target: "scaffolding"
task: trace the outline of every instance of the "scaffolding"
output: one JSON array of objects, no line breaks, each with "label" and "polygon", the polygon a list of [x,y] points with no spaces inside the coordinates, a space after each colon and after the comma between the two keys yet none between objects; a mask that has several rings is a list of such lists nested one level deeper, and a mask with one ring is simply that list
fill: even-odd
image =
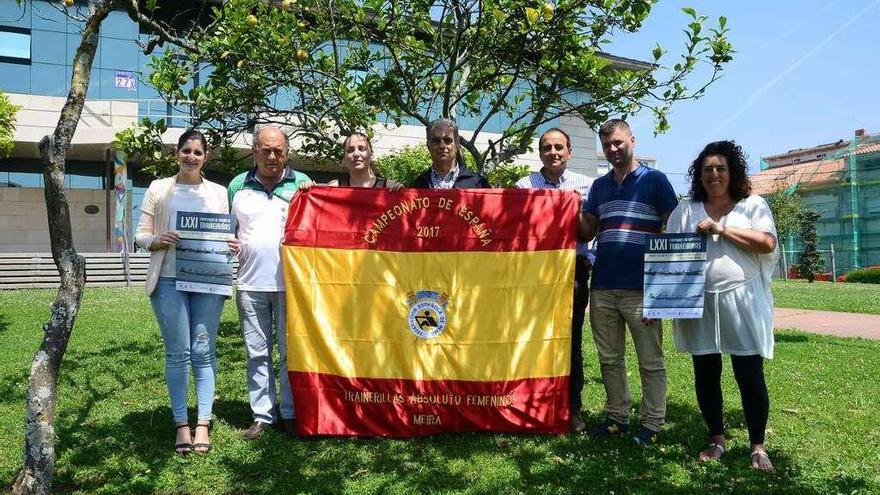
[{"label": "scaffolding", "polygon": [[[824,155],[814,155],[816,159],[798,162],[796,158],[790,163],[774,166],[762,160],[762,171],[752,176],[753,188],[758,194],[767,195],[782,188],[787,194],[799,194],[804,208],[818,211],[821,217],[817,224],[819,247],[826,259],[826,270],[830,271],[833,262],[839,275],[854,269],[880,265],[880,135],[857,134],[849,143],[841,142],[830,144],[833,150]],[[788,262],[796,265],[802,248],[796,236],[792,236],[782,244],[789,253]],[[803,154],[823,148],[819,147],[812,150],[799,150],[790,154]]]}]

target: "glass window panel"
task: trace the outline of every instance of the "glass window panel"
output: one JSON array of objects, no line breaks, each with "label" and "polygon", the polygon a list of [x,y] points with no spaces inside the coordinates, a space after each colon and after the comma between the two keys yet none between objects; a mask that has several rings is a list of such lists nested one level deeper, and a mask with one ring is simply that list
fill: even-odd
[{"label": "glass window panel", "polygon": [[0,1],[0,24],[7,26],[15,26],[29,28],[31,23],[31,13],[30,2],[22,2],[21,6],[14,1],[5,0],[7,1]]},{"label": "glass window panel", "polygon": [[102,182],[101,177],[75,174],[70,174],[66,176],[67,187],[71,189],[102,189]]},{"label": "glass window panel", "polygon": [[133,39],[122,40],[104,37],[102,36],[100,41],[101,51],[100,68],[122,70],[134,71],[138,69],[138,48]]},{"label": "glass window panel", "polygon": [[31,56],[31,34],[7,31],[0,29],[0,56],[24,60],[30,60]]},{"label": "glass window panel", "polygon": [[38,1],[36,2],[26,2],[32,6],[32,29],[55,31],[63,33],[67,32],[67,18],[61,5],[61,2],[54,2]]},{"label": "glass window panel", "polygon": [[43,187],[43,179],[42,174],[29,172],[9,172],[9,177],[8,179],[9,183],[15,185],[14,187],[29,187],[34,188]]},{"label": "glass window panel", "polygon": [[30,93],[30,84],[31,76],[30,71],[31,67],[27,65],[0,62],[0,88],[7,93]]},{"label": "glass window panel", "polygon": [[559,127],[560,123],[559,119],[556,118],[538,126],[535,135],[536,138],[548,130],[555,127]]},{"label": "glass window panel", "polygon": [[131,40],[137,39],[138,35],[138,25],[130,20],[126,12],[119,10],[115,10],[110,12],[108,16],[101,26],[101,35],[109,37]]},{"label": "glass window panel", "polygon": [[66,34],[57,32],[49,31],[34,30],[32,33],[33,57],[32,58],[33,62],[51,63],[61,65],[69,64],[71,61],[66,59]]},{"label": "glass window panel", "polygon": [[32,83],[30,93],[47,96],[66,96],[68,89],[68,80],[66,76],[67,71],[65,66],[61,65],[34,63],[31,67]]},{"label": "glass window panel", "polygon": [[157,90],[145,82],[148,78],[148,76],[143,74],[136,74],[137,84],[139,98],[144,99],[150,100],[155,99],[160,99],[160,96]]}]

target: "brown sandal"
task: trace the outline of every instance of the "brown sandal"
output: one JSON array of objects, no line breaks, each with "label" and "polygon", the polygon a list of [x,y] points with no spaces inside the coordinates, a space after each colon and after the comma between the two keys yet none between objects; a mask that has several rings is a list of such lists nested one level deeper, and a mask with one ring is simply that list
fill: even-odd
[{"label": "brown sandal", "polygon": [[[768,454],[763,450],[755,450],[750,453],[751,467],[754,469],[767,472],[772,472],[774,468]],[[761,460],[766,460],[767,464],[770,468],[761,468]]]},{"label": "brown sandal", "polygon": [[[196,453],[205,454],[209,453],[212,447],[211,443],[193,443],[193,449]],[[210,434],[211,427],[211,423],[204,424],[200,423],[195,425],[195,429],[202,427],[207,429]]]},{"label": "brown sandal", "polygon": [[[186,455],[192,452],[194,448],[193,442],[184,442],[175,444],[174,448],[176,453],[182,455]],[[179,430],[183,428],[189,428],[189,424],[177,425],[176,430]]]},{"label": "brown sandal", "polygon": [[[716,460],[720,460],[722,456],[726,453],[726,449],[725,445],[720,443],[712,442],[708,446],[705,450],[701,451],[697,459],[702,462],[706,462]],[[711,450],[717,451],[717,456],[704,456],[704,454]]]}]

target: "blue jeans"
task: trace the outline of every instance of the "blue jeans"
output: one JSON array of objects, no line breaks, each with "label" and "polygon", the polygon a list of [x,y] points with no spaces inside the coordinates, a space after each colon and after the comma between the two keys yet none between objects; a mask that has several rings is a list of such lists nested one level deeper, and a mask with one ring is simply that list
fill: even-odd
[{"label": "blue jeans", "polygon": [[221,295],[176,291],[174,278],[160,277],[150,300],[162,334],[165,353],[165,374],[174,420],[180,423],[187,422],[187,398],[190,364],[193,370],[198,408],[198,420],[212,420],[212,408],[215,391],[216,357],[216,344],[217,330],[225,298]]},{"label": "blue jeans", "polygon": [[247,365],[247,378],[250,404],[255,421],[272,424],[276,422],[275,404],[279,402],[276,396],[275,368],[272,357],[273,345],[277,341],[280,364],[279,368],[280,394],[279,412],[282,419],[294,419],[294,409],[287,367],[286,336],[286,309],[285,292],[267,292],[238,290],[236,294],[239,317],[248,358]]}]

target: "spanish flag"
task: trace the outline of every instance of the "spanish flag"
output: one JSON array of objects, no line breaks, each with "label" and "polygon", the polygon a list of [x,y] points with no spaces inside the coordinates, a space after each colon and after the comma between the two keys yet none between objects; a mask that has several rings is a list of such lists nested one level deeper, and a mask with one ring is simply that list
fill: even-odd
[{"label": "spanish flag", "polygon": [[411,189],[392,192],[385,189],[317,187],[297,194],[290,204],[282,250],[287,306],[287,360],[300,435],[357,435],[406,437],[456,431],[483,431],[561,433],[567,431],[569,414],[570,333],[575,255],[575,224],[581,198],[575,192],[554,190],[439,190]]}]

